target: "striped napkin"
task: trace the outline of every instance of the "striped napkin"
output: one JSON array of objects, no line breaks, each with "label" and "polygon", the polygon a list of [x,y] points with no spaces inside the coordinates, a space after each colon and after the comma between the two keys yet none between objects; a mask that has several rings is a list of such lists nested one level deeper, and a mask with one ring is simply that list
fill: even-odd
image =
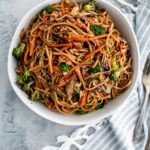
[{"label": "striped napkin", "polygon": [[[144,150],[148,136],[148,121],[150,118],[146,119],[144,123],[142,136],[139,143],[134,144],[132,140],[134,128],[136,123],[139,116],[140,110],[144,96],[144,92],[141,80],[139,80],[137,87],[133,93],[123,106],[117,110],[114,114],[96,124],[92,124],[80,127],[75,131],[68,137],[64,135],[57,137],[57,143],[60,143],[58,147],[48,146],[45,147],[41,150],[72,150],[76,149],[83,150]],[[129,0],[128,1],[122,0],[109,0],[109,2],[113,3],[121,9],[125,14],[131,23],[133,27],[137,37],[140,49],[141,57],[141,69],[143,67],[148,53],[150,49],[150,10],[150,1],[148,0],[135,1]],[[142,74],[142,69],[141,70],[140,77]]]}]

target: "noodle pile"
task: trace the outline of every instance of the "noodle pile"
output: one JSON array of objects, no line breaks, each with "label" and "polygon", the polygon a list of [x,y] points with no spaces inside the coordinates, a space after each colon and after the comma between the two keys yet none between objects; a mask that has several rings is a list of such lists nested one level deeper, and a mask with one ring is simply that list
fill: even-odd
[{"label": "noodle pile", "polygon": [[114,24],[106,10],[103,9],[99,10],[91,0],[88,4],[78,3],[74,1],[62,0],[61,3],[50,5],[44,9],[32,19],[27,29],[22,29],[20,36],[20,42],[18,48],[14,48],[13,53],[14,56],[17,60],[16,75],[17,73],[17,85],[26,92],[30,99],[34,101],[39,101],[43,103],[51,110],[57,111],[64,114],[77,113],[82,114],[91,112],[97,109],[103,108],[106,103],[122,93],[131,83],[131,79],[133,71],[132,65],[132,61],[127,41],[123,38],[121,36],[119,32],[114,26]]}]

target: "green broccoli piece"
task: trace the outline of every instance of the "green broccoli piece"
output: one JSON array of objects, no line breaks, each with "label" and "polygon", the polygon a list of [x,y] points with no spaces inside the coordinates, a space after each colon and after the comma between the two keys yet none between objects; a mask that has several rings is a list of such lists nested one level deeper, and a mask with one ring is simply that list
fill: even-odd
[{"label": "green broccoli piece", "polygon": [[73,95],[79,95],[81,90],[79,87],[74,87]]},{"label": "green broccoli piece", "polygon": [[23,76],[19,75],[17,75],[17,83],[22,84],[24,84]]},{"label": "green broccoli piece", "polygon": [[112,71],[112,72],[109,76],[110,79],[116,81],[118,80],[120,75],[120,71]]},{"label": "green broccoli piece", "polygon": [[90,25],[90,29],[94,34],[95,35],[100,35],[105,33],[106,32],[105,28],[100,26],[101,25]]},{"label": "green broccoli piece", "polygon": [[95,11],[95,7],[96,9],[95,5],[95,1],[94,0],[90,0],[87,4],[84,5],[84,10],[89,11]]},{"label": "green broccoli piece", "polygon": [[108,45],[107,47],[107,51],[110,52],[112,52],[113,48],[112,49],[112,45]]},{"label": "green broccoli piece", "polygon": [[45,10],[47,13],[51,13],[53,11],[53,7],[49,5],[49,6],[46,7]]},{"label": "green broccoli piece", "polygon": [[[19,59],[22,53],[24,53],[26,45],[24,44],[26,43],[21,43],[19,47],[18,48],[14,48],[12,54],[16,59]],[[21,48],[23,49],[20,49]]]},{"label": "green broccoli piece", "polygon": [[59,65],[59,69],[64,72],[66,72],[66,71],[71,69],[72,67],[64,62],[63,62]]},{"label": "green broccoli piece", "polygon": [[114,58],[113,58],[112,71],[118,71],[119,69],[119,67],[117,63],[116,57]]},{"label": "green broccoli piece", "polygon": [[30,83],[25,83],[23,87],[24,92],[25,91],[29,91],[31,87],[31,85],[35,82],[33,81],[28,82]]},{"label": "green broccoli piece", "polygon": [[26,80],[30,77],[31,77],[29,70],[25,68],[24,75],[25,80]]},{"label": "green broccoli piece", "polygon": [[77,111],[76,112],[76,113],[82,115],[86,114],[86,112],[84,110],[80,109]]},{"label": "green broccoli piece", "polygon": [[40,100],[40,94],[38,90],[36,90],[32,93],[31,98],[32,101],[36,101]]},{"label": "green broccoli piece", "polygon": [[90,68],[88,71],[89,74],[92,74],[102,71],[102,67],[99,65],[98,65],[94,68]]},{"label": "green broccoli piece", "polygon": [[97,110],[102,109],[104,107],[105,103],[103,101],[102,103],[98,104],[96,108],[94,109]]}]

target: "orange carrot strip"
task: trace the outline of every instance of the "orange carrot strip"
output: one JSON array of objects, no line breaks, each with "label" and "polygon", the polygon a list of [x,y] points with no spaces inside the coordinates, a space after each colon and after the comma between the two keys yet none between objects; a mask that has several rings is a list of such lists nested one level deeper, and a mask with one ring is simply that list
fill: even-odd
[{"label": "orange carrot strip", "polygon": [[60,81],[64,80],[68,75],[77,69],[85,63],[86,62],[81,62],[81,63],[73,67],[72,68],[72,69],[68,71],[68,73],[61,78]]},{"label": "orange carrot strip", "polygon": [[30,46],[28,42],[27,41],[27,46],[24,57],[24,63],[27,64],[27,56],[29,52],[30,48]]},{"label": "orange carrot strip", "polygon": [[83,37],[79,35],[73,33],[69,33],[69,37],[67,37],[71,40],[73,40],[82,41],[82,42],[95,40],[107,37],[107,34],[100,35],[88,38]]},{"label": "orange carrot strip", "polygon": [[66,84],[67,83],[68,83],[73,79],[77,77],[76,73],[75,75],[74,73],[73,75],[69,77],[69,78],[65,80],[61,80],[58,86],[60,87]]},{"label": "orange carrot strip", "polygon": [[81,49],[82,47],[81,43],[77,43],[73,42],[73,44],[76,48]]},{"label": "orange carrot strip", "polygon": [[87,99],[88,95],[88,91],[86,90],[85,89],[83,95],[81,99],[81,104],[80,104],[82,107],[85,106]]},{"label": "orange carrot strip", "polygon": [[54,73],[55,72],[59,72],[60,71],[58,67],[57,66],[53,66]]},{"label": "orange carrot strip", "polygon": [[87,18],[87,20],[89,23],[93,22],[93,18]]},{"label": "orange carrot strip", "polygon": [[85,56],[84,59],[87,59],[93,55],[94,55],[102,50],[105,46],[106,45],[101,45],[98,49],[94,50]]},{"label": "orange carrot strip", "polygon": [[30,42],[30,51],[29,55],[32,56],[33,55],[33,51],[35,47],[35,43],[36,39],[34,36],[33,38]]},{"label": "orange carrot strip", "polygon": [[48,107],[47,105],[48,109],[51,109],[53,106],[54,105],[53,102],[49,102]]},{"label": "orange carrot strip", "polygon": [[34,71],[32,72],[40,70],[42,68],[39,66],[34,66],[36,67],[32,67],[31,66],[30,71]]},{"label": "orange carrot strip", "polygon": [[89,38],[90,41],[103,38],[107,37],[107,34],[103,34],[101,35],[100,35]]},{"label": "orange carrot strip", "polygon": [[84,41],[82,42],[87,41],[87,38],[81,36],[73,33],[69,33],[69,37],[67,37],[71,40]]},{"label": "orange carrot strip", "polygon": [[[34,51],[36,40],[37,42],[37,38],[35,37],[33,37],[31,41],[30,39],[30,51],[29,55],[32,56]],[[39,31],[37,28],[34,32],[35,35],[37,35]]]},{"label": "orange carrot strip", "polygon": [[76,73],[81,83],[83,83],[84,82],[80,71],[79,68],[75,70]]},{"label": "orange carrot strip", "polygon": [[71,47],[69,46],[65,46],[67,47],[64,47],[60,50],[63,51],[64,51],[68,49],[69,48]]}]

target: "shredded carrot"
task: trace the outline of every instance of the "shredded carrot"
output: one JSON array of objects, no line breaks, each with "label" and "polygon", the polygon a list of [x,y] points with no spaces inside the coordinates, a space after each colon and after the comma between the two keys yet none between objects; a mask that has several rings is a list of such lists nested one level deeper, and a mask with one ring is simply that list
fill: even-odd
[{"label": "shredded carrot", "polygon": [[85,106],[87,99],[88,95],[88,91],[86,90],[84,90],[83,95],[81,99],[81,104],[80,104],[83,108]]},{"label": "shredded carrot", "polygon": [[48,109],[54,108],[53,107],[54,103],[53,102],[49,102],[48,107],[47,105]]},{"label": "shredded carrot", "polygon": [[93,18],[87,18],[87,20],[89,23],[93,22]]},{"label": "shredded carrot", "polygon": [[72,33],[69,33],[68,39],[69,38],[71,40],[82,41],[82,42],[95,40],[107,37],[107,34],[100,35],[91,37],[90,38],[86,38],[82,36]]},{"label": "shredded carrot", "polygon": [[84,41],[82,42],[87,41],[87,38],[81,36],[73,33],[69,33],[68,39],[69,38],[71,40]]},{"label": "shredded carrot", "polygon": [[68,75],[77,69],[85,63],[86,62],[81,62],[81,63],[73,67],[72,68],[72,69],[68,71],[68,73],[61,78],[60,77],[60,81],[64,80]]},{"label": "shredded carrot", "polygon": [[76,48],[81,49],[82,47],[81,43],[77,43],[73,42],[73,44]]},{"label": "shredded carrot", "polygon": [[58,67],[57,66],[53,66],[53,71],[55,72],[59,72],[60,71]]},{"label": "shredded carrot", "polygon": [[42,68],[39,66],[34,66],[36,67],[32,67],[31,66],[30,71],[34,72],[37,71],[38,71]]},{"label": "shredded carrot", "polygon": [[[35,38],[34,36],[30,41],[30,51],[29,56],[32,56],[34,52],[35,44],[37,40],[36,36]],[[34,32],[35,35],[37,35],[39,31],[37,28]]]},{"label": "shredded carrot", "polygon": [[68,78],[69,79],[64,80],[60,80],[60,82],[58,86],[60,87],[68,83],[73,79],[77,77],[76,73],[75,75],[74,73],[73,75]]},{"label": "shredded carrot", "polygon": [[70,46],[65,46],[67,47],[64,47],[60,50],[63,51],[64,51],[70,48]]},{"label": "shredded carrot", "polygon": [[27,45],[26,50],[24,56],[24,63],[27,64],[27,58],[30,48],[29,42],[27,42]]},{"label": "shredded carrot", "polygon": [[103,34],[101,35],[100,35],[89,38],[90,41],[103,38],[107,37],[107,34]]},{"label": "shredded carrot", "polygon": [[71,76],[67,79],[66,78],[66,83],[68,83],[69,82],[77,76],[78,75],[74,74]]},{"label": "shredded carrot", "polygon": [[35,47],[35,43],[36,39],[34,36],[30,42],[30,51],[29,55],[32,56],[33,55],[33,51]]},{"label": "shredded carrot", "polygon": [[76,73],[81,83],[83,83],[84,82],[80,71],[79,68],[75,70]]},{"label": "shredded carrot", "polygon": [[84,59],[87,59],[93,55],[94,55],[102,50],[105,46],[106,45],[101,45],[98,49],[94,50],[85,56]]}]

